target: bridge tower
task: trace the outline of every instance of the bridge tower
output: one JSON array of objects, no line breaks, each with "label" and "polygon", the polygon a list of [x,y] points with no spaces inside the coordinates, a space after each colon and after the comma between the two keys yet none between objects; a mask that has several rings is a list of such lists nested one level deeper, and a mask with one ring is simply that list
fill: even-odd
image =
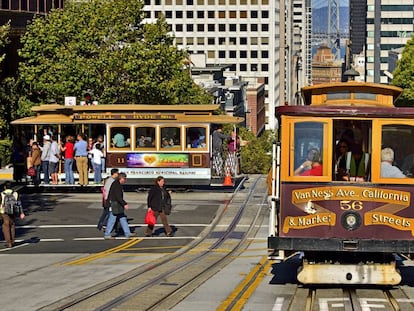
[{"label": "bridge tower", "polygon": [[335,56],[335,60],[340,60],[341,56],[340,55],[340,40],[339,17],[339,0],[328,0],[328,44],[332,51]]}]

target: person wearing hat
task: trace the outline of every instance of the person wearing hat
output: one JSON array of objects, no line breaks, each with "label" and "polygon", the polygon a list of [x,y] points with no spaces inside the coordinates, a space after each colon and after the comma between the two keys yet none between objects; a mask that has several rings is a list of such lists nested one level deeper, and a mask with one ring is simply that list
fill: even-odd
[{"label": "person wearing hat", "polygon": [[43,136],[43,147],[41,148],[42,152],[41,157],[41,163],[43,175],[44,175],[43,180],[44,184],[49,184],[50,180],[49,175],[49,165],[51,146],[51,138],[49,134],[47,134]]}]

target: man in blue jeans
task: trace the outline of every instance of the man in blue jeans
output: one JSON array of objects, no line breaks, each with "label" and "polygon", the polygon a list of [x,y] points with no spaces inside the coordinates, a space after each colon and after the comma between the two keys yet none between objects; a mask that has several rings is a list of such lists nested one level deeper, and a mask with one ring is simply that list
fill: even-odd
[{"label": "man in blue jeans", "polygon": [[113,228],[117,218],[118,218],[126,238],[130,238],[131,237],[136,236],[136,233],[131,233],[127,220],[127,216],[125,215],[124,210],[128,210],[128,206],[127,202],[123,199],[123,191],[122,186],[126,181],[126,174],[122,172],[118,174],[118,178],[113,182],[110,188],[108,196],[108,201],[111,202],[111,206],[114,205],[114,202],[118,202],[123,208],[122,211],[117,211],[113,213],[112,208],[110,206],[109,216],[105,232],[104,239],[111,239],[115,238],[111,236],[111,232]]}]

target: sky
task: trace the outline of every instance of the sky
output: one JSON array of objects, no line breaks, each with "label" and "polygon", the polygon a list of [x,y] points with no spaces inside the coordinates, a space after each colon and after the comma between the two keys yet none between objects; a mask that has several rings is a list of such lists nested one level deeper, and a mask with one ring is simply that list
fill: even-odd
[{"label": "sky", "polygon": [[[312,7],[315,8],[319,8],[325,6],[327,6],[328,2],[328,0],[312,0]],[[349,6],[349,0],[338,0],[339,2],[339,6]]]}]

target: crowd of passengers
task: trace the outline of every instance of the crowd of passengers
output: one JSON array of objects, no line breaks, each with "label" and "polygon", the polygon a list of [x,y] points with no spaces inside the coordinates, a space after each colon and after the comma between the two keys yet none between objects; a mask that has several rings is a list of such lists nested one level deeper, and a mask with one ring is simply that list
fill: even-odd
[{"label": "crowd of passengers", "polygon": [[[57,135],[48,129],[44,129],[41,143],[31,139],[26,143],[17,139],[13,142],[12,149],[13,179],[17,182],[21,182],[26,179],[26,175],[30,175],[33,185],[38,186],[41,184],[51,184],[55,185],[59,183],[58,175],[60,159],[64,162],[65,184],[75,185],[74,175],[74,171],[77,171],[79,175],[79,185],[84,186],[89,183],[88,179],[89,173],[94,173],[94,178],[93,183],[98,184],[102,183],[102,173],[105,168],[105,143],[102,134],[95,138],[88,138],[83,134],[77,134],[76,136],[68,135],[58,142]],[[43,179],[41,177],[43,172]]]}]

